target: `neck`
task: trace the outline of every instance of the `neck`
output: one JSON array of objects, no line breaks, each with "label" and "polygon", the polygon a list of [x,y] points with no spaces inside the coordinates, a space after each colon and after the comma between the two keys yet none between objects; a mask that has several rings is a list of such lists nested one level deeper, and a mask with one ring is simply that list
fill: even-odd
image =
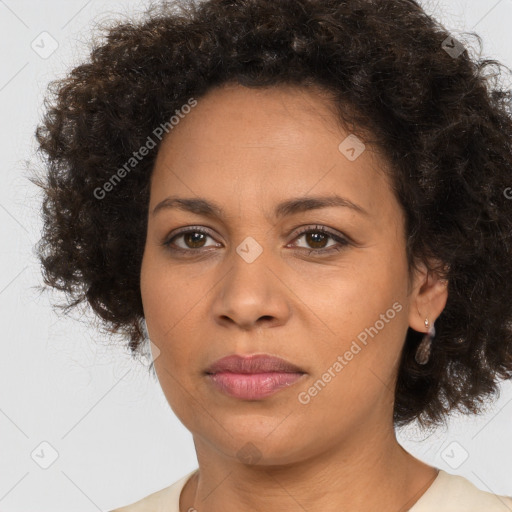
[{"label": "neck", "polygon": [[350,442],[328,447],[324,452],[298,462],[284,465],[253,465],[243,464],[235,458],[222,456],[201,439],[194,437],[200,470],[188,481],[181,495],[179,512],[186,512],[195,509],[200,512],[217,512],[237,509],[295,511],[301,508],[305,510],[321,510],[325,512],[374,512],[405,512],[413,506],[428,488],[437,475],[436,469],[423,463],[405,451],[398,443],[393,430],[385,432],[359,432],[353,436]]}]

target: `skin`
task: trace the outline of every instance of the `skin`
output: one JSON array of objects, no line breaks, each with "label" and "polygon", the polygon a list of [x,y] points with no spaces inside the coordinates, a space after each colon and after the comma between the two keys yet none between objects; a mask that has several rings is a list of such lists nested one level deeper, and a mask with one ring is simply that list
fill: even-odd
[{"label": "skin", "polygon": [[[327,98],[319,90],[282,86],[257,90],[231,84],[212,90],[179,122],[162,142],[152,175],[146,242],[141,271],[141,294],[150,339],[161,350],[154,363],[160,384],[173,411],[193,436],[200,470],[187,483],[180,497],[180,511],[216,512],[228,510],[283,511],[311,510],[355,512],[408,510],[430,486],[438,471],[407,453],[396,441],[392,418],[395,385],[399,358],[408,327],[426,333],[425,317],[434,322],[446,305],[447,286],[420,264],[409,281],[406,256],[403,212],[386,179],[387,160],[370,146],[352,162],[337,149],[348,133],[337,123]],[[212,387],[203,372],[216,359],[233,354],[267,353],[290,361],[307,372],[300,381],[265,399],[248,401],[226,396]],[[298,394],[309,389],[350,347],[357,335],[377,322],[397,301],[402,307],[308,404],[300,403]],[[368,211],[366,215],[347,207],[331,207],[306,211],[279,218],[273,216],[274,206],[291,197],[341,195]],[[156,205],[169,196],[200,198],[215,202],[225,210],[223,217],[211,217],[169,207],[151,215]],[[203,226],[210,234],[175,237],[172,246],[189,250],[190,257],[173,252],[163,244],[181,227]],[[320,225],[350,242],[341,247],[335,239],[296,234],[299,228]],[[263,252],[250,264],[235,251],[247,237],[253,237]],[[236,453],[253,444],[253,461],[242,460]],[[339,245],[340,252],[308,255],[308,249],[326,250]]]}]

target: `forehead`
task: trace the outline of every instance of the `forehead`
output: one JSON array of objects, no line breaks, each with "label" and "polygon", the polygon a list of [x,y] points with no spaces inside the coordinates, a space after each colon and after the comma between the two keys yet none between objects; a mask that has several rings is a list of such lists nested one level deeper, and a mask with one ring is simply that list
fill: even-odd
[{"label": "forehead", "polygon": [[197,104],[162,141],[154,167],[151,203],[153,207],[168,195],[178,195],[210,197],[221,203],[236,203],[242,200],[249,206],[269,202],[271,197],[279,198],[330,193],[338,193],[367,209],[380,197],[380,204],[391,193],[386,176],[387,162],[369,145],[355,160],[349,160],[340,148],[351,134],[343,129],[336,117],[333,106],[320,89],[292,87],[250,88],[231,84],[213,90],[197,100]]},{"label": "forehead", "polygon": [[[252,88],[229,83],[213,89],[199,99],[196,107],[181,119],[179,123],[165,139],[190,137],[203,145],[211,144],[229,146],[234,142],[239,146],[245,143],[250,146],[260,143],[269,149],[287,144],[302,144],[305,136],[312,142],[325,136],[325,132],[330,132],[338,139],[340,135],[339,121],[333,110],[333,105],[328,98],[327,92],[317,86],[303,87],[288,85]],[[315,132],[319,134],[312,139]]]}]

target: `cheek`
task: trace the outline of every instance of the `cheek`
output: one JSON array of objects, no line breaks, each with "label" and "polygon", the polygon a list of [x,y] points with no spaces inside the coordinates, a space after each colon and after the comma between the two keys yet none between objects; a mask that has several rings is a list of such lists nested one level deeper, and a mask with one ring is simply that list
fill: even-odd
[{"label": "cheek", "polygon": [[209,288],[204,282],[205,276],[194,275],[194,279],[190,277],[190,271],[176,266],[171,268],[169,262],[159,256],[155,257],[148,253],[143,259],[141,270],[141,293],[144,312],[151,340],[158,348],[160,352],[158,358],[153,362],[162,387],[169,401],[173,403],[181,401],[181,385],[191,390],[198,368],[197,356],[201,354],[205,337],[204,320],[205,322],[204,305]]},{"label": "cheek", "polygon": [[161,337],[164,332],[171,333],[175,324],[181,319],[193,308],[195,295],[192,288],[187,285],[187,280],[178,267],[171,272],[169,263],[163,258],[154,256],[154,251],[147,250],[144,255],[141,268],[141,280],[140,284],[143,307],[148,325],[152,326],[153,335]]},{"label": "cheek", "polygon": [[182,422],[189,426],[193,424],[194,407],[190,404],[189,395],[185,390],[193,389],[193,384],[189,370],[194,354],[198,352],[193,343],[196,336],[191,330],[198,320],[194,316],[194,303],[197,307],[197,298],[187,285],[187,281],[180,272],[169,272],[169,266],[146,252],[142,260],[140,285],[144,312],[151,340],[159,348],[159,353],[154,362],[154,367],[161,387],[168,402],[175,413]]},{"label": "cheek", "polygon": [[[318,301],[314,309],[329,328],[325,330],[327,344],[317,344],[320,372],[327,372],[338,361],[336,375],[345,376],[336,380],[339,385],[357,394],[378,393],[382,382],[389,383],[394,377],[404,338],[407,328],[407,270],[406,263],[397,250],[395,254],[391,249],[380,246],[368,252],[349,268],[338,269],[338,277],[332,280],[326,294],[319,295],[317,287],[311,287],[309,296]],[[338,356],[342,356],[341,364],[338,360]],[[325,375],[327,381],[330,375]],[[341,371],[339,364],[344,367]]]},{"label": "cheek", "polygon": [[[344,339],[355,337],[360,332],[373,325],[388,311],[388,317],[395,317],[396,309],[403,309],[406,286],[401,275],[402,269],[396,268],[394,263],[390,260],[386,263],[381,253],[376,262],[371,258],[361,258],[359,264],[348,267],[338,268],[330,275],[310,275],[294,282],[294,291],[318,316],[320,328],[323,324],[330,329],[332,335]],[[402,307],[391,308],[395,302],[399,303]],[[386,326],[391,324],[385,322]]]},{"label": "cheek", "polygon": [[383,288],[377,293],[365,300],[361,300],[361,290],[356,287],[345,290],[343,296],[332,297],[333,302],[346,305],[348,310],[339,312],[329,327],[338,334],[325,339],[330,344],[319,343],[315,349],[316,371],[306,386],[297,391],[303,393],[298,397],[301,404],[306,404],[308,412],[314,415],[341,417],[339,425],[333,429],[351,429],[365,421],[376,411],[391,407],[394,397],[394,386],[404,335],[405,306],[403,301],[390,285],[386,292]]}]

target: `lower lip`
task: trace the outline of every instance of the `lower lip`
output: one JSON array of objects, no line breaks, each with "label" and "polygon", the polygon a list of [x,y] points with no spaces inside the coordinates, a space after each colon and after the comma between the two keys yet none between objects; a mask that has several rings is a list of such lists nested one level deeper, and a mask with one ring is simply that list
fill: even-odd
[{"label": "lower lip", "polygon": [[266,373],[244,374],[240,374],[228,372],[221,372],[208,375],[209,379],[218,390],[232,397],[248,400],[258,400],[272,395],[281,389],[291,386],[301,378],[305,374],[301,373],[272,372]]}]

